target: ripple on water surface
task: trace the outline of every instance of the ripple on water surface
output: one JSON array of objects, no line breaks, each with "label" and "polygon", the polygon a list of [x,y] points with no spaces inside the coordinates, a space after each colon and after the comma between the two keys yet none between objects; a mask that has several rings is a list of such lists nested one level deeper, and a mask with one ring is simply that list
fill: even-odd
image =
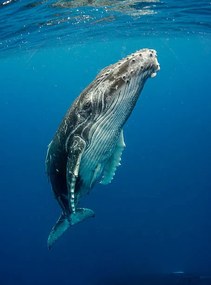
[{"label": "ripple on water surface", "polygon": [[1,55],[6,52],[10,51],[25,50],[50,46],[84,43],[93,40],[110,40],[118,38],[127,38],[141,36],[171,36],[176,34],[182,36],[195,34],[206,35],[210,34],[211,28],[210,18],[211,10],[211,2],[205,0],[201,1],[187,1],[133,0],[78,0],[66,1],[62,0],[56,1],[27,1],[8,0],[0,2],[1,19],[0,20],[0,47]]}]

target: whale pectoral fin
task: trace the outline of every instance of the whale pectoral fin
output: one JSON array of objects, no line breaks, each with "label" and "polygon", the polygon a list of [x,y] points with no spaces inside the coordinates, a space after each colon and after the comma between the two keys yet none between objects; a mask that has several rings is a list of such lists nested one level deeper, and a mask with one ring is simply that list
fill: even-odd
[{"label": "whale pectoral fin", "polygon": [[49,235],[47,243],[48,245],[48,249],[51,249],[53,245],[56,241],[69,227],[78,223],[81,222],[87,218],[92,217],[94,217],[94,213],[91,209],[83,208],[77,208],[75,212],[70,214],[68,217],[63,214],[62,213],[55,225],[52,229]]},{"label": "whale pectoral fin", "polygon": [[83,154],[86,144],[84,140],[78,136],[75,136],[73,142],[73,143],[69,152],[67,162],[66,178],[67,182],[68,194],[69,208],[73,211],[71,212],[75,212],[75,189],[76,179],[77,181],[80,166],[81,158]]},{"label": "whale pectoral fin", "polygon": [[115,174],[117,167],[120,165],[121,157],[123,151],[126,146],[124,140],[123,130],[121,130],[120,136],[113,154],[109,160],[108,161],[104,168],[103,176],[101,181],[100,183],[105,185],[111,182]]}]

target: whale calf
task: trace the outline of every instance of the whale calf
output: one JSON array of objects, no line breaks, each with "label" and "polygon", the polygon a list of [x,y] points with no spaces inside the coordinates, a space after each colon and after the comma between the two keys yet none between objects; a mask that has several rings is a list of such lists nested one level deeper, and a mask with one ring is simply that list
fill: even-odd
[{"label": "whale calf", "polygon": [[52,186],[55,197],[62,211],[62,213],[49,235],[48,240],[48,248],[50,249],[54,243],[69,227],[78,223],[89,217],[94,217],[94,212],[90,209],[77,207],[81,197],[88,193],[98,181],[103,184],[109,184],[114,177],[116,169],[120,163],[122,153],[125,146],[123,132],[123,127],[134,107],[147,79],[155,76],[160,67],[157,58],[156,51],[151,49],[142,49],[103,69],[94,80],[76,99],[68,110],[55,135],[48,147],[46,159],[46,171]]}]

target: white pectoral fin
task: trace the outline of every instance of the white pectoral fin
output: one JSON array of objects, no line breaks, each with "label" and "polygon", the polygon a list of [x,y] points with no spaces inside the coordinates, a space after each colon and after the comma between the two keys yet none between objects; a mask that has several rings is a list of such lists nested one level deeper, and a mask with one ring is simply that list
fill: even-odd
[{"label": "white pectoral fin", "polygon": [[105,185],[111,182],[115,174],[117,167],[120,165],[122,153],[124,149],[126,146],[124,141],[123,130],[122,130],[120,134],[119,139],[117,143],[116,147],[113,154],[112,155],[105,166],[102,179],[100,183]]},{"label": "white pectoral fin", "polygon": [[84,140],[78,136],[75,136],[73,142],[70,152],[68,156],[67,165],[67,170],[66,175],[68,191],[68,196],[69,206],[73,213],[74,211],[75,213],[75,186],[79,171],[80,166],[81,158],[83,154],[86,144]]}]

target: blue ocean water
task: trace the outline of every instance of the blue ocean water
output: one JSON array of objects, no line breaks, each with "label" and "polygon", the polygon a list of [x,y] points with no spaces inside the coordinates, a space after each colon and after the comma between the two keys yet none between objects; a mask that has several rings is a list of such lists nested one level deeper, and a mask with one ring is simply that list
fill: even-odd
[{"label": "blue ocean water", "polygon": [[[46,284],[83,285],[170,284],[211,284],[211,218],[211,167],[211,90],[210,85],[211,55],[211,3],[206,1],[38,1],[0,1],[0,112],[1,148],[0,211],[1,223],[0,246],[0,285],[42,285]],[[97,185],[89,195],[81,201],[81,205],[95,210],[96,217],[73,227],[57,242],[52,250],[48,251],[46,242],[49,232],[60,214],[60,209],[53,196],[45,171],[44,163],[47,147],[69,106],[102,68],[143,47],[156,48],[161,69],[155,78],[148,80],[136,107],[124,128],[126,146],[122,158],[122,165],[118,169],[112,183],[106,186]],[[174,277],[174,272],[184,272],[185,278]]]}]

